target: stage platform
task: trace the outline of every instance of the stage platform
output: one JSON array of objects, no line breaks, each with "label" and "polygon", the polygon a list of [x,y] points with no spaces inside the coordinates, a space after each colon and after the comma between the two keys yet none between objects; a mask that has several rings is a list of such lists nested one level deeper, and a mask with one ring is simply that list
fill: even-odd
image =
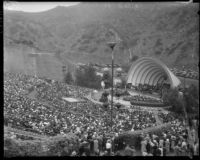
[{"label": "stage platform", "polygon": [[[149,94],[145,94],[131,90],[129,90],[127,91],[131,94],[130,95],[134,96],[135,95],[141,95],[152,98],[159,100],[160,100],[159,96]],[[123,100],[123,97],[119,98],[118,98],[114,96],[113,98],[113,102],[115,103],[119,103],[127,107],[131,106],[131,105],[130,101],[127,101]],[[107,90],[99,90],[99,91],[91,93],[91,98],[96,101],[100,101],[98,100],[100,99],[103,92]],[[111,101],[111,95],[109,95],[108,98],[109,101]]]},{"label": "stage platform", "polygon": [[129,90],[127,91],[131,94],[129,95],[135,96],[136,95],[140,95],[148,97],[153,98],[157,100],[160,100],[160,96],[158,95],[152,94],[144,93],[137,91],[133,90]]}]

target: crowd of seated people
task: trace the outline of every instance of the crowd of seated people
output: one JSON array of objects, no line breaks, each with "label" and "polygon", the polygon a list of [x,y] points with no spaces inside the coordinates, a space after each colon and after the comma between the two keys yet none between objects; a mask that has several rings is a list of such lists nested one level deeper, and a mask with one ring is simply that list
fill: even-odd
[{"label": "crowd of seated people", "polygon": [[[61,84],[48,84],[35,80],[37,87],[35,87],[37,92],[35,99],[30,98],[27,96],[21,95],[20,87],[16,90],[12,89],[17,87],[15,85],[19,79],[15,79],[15,83],[9,83],[5,82],[4,89],[4,111],[5,123],[18,127],[24,127],[24,129],[31,129],[39,133],[43,134],[54,135],[64,132],[73,131],[74,126],[89,126],[91,127],[94,122],[94,127],[98,130],[106,131],[109,125],[110,121],[110,112],[108,109],[107,111],[99,105],[93,103],[89,101],[82,103],[74,104],[76,103],[67,103],[59,98],[70,93],[74,97],[82,96],[87,93],[87,89],[79,88],[79,95],[77,95],[77,87]],[[113,126],[114,130],[119,131],[130,130],[132,127],[131,117],[130,114],[134,115],[134,112],[130,113],[122,112],[115,109],[113,111]],[[147,113],[141,111],[138,118],[138,129],[151,126],[143,123],[146,116],[150,116],[150,123],[152,117]],[[39,101],[40,99],[45,100],[49,103],[45,104]],[[101,119],[96,119],[97,116],[101,116]],[[5,80],[6,82],[9,78],[7,76]],[[64,88],[67,90],[65,92]]]},{"label": "crowd of seated people", "polygon": [[133,88],[137,91],[148,93],[152,94],[153,92],[157,93],[161,93],[160,92],[162,89],[162,85],[161,84],[155,85],[143,84],[139,84],[136,86],[132,86],[132,88]]},{"label": "crowd of seated people", "polygon": [[196,71],[189,69],[184,68],[180,69],[174,68],[169,69],[177,76],[188,78],[195,79],[199,79],[199,73]]},{"label": "crowd of seated people", "polygon": [[30,92],[28,92],[30,89],[31,88],[38,85],[44,81],[41,79],[39,79],[33,76],[21,74],[20,73],[16,74],[11,73],[7,72],[4,75],[4,92],[14,93],[18,95],[26,95]]},{"label": "crowd of seated people", "polygon": [[176,117],[177,119],[177,115],[170,113],[172,112],[167,113],[159,112],[158,115],[160,119],[161,119],[163,123],[167,123],[172,121],[175,120]]},{"label": "crowd of seated people", "polygon": [[143,102],[158,103],[162,103],[162,100],[149,97],[141,95],[135,95],[133,96],[127,96],[123,98],[123,100],[130,101]]},{"label": "crowd of seated people", "polygon": [[[66,134],[70,132],[76,134],[79,138],[81,144],[85,143],[89,144],[89,154],[93,153],[96,155],[111,155],[113,150],[115,138],[122,132],[140,130],[150,127],[156,126],[154,114],[148,111],[128,110],[122,110],[115,108],[113,110],[113,119],[112,130],[111,132],[110,110],[109,108],[105,108],[97,104],[95,104],[86,99],[84,103],[68,103],[61,100],[60,97],[65,96],[70,96],[79,98],[83,98],[89,91],[88,89],[64,84],[60,82],[49,82],[48,84],[39,78],[20,74],[14,74],[8,73],[4,75],[4,125],[8,125],[14,128],[18,128],[46,135],[53,136],[59,134]],[[71,155],[88,155],[88,152],[84,150],[80,151],[81,145],[80,148],[71,151]],[[37,93],[34,99],[27,96],[28,92],[27,91],[30,87],[34,87]],[[44,99],[48,103],[43,103],[39,101]],[[117,146],[124,146],[120,144]]]}]

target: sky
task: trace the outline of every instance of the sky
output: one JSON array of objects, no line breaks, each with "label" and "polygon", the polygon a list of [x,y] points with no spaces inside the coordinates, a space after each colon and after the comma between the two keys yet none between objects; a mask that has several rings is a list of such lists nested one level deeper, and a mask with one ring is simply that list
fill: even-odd
[{"label": "sky", "polygon": [[67,6],[65,7],[75,5],[81,2],[13,2],[15,1],[9,2],[10,1],[6,2],[4,0],[4,9],[9,10],[19,11],[30,12],[40,12],[44,11],[49,10],[58,6]]},{"label": "sky", "polygon": [[[12,2],[7,1],[6,3],[4,0],[4,9],[17,11],[32,12],[40,12],[44,11],[49,10],[58,6],[67,6],[65,7],[75,5],[81,2],[18,2],[10,1]],[[188,2],[182,2],[180,3],[185,3],[187,4]],[[189,1],[190,4],[191,0],[187,0]],[[173,3],[176,4],[178,3]]]}]

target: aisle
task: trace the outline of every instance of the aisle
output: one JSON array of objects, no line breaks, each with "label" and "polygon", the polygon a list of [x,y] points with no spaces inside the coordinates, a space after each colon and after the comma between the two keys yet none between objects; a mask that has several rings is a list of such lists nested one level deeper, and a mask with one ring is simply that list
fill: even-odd
[{"label": "aisle", "polygon": [[163,123],[159,117],[158,116],[158,112],[153,112],[156,120],[157,125],[159,125],[163,124]]}]

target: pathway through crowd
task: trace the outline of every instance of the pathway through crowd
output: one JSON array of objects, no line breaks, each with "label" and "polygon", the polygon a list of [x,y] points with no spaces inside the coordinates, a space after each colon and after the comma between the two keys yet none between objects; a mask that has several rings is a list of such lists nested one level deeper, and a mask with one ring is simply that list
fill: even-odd
[{"label": "pathway through crowd", "polygon": [[161,121],[161,120],[158,116],[158,112],[156,111],[153,112],[156,120],[157,125],[160,125],[164,123]]}]

